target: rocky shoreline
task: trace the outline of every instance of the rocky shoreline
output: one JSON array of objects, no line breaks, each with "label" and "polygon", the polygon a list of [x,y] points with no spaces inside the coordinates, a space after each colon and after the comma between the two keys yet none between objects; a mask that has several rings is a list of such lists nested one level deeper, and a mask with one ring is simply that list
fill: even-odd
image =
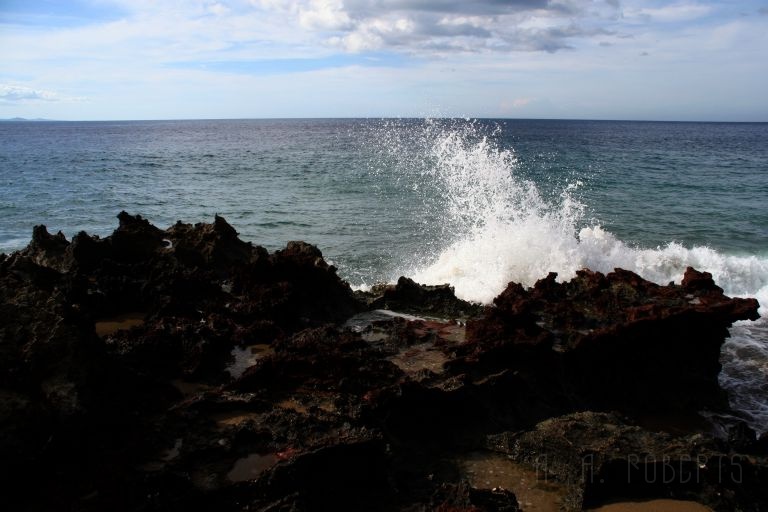
[{"label": "rocky shoreline", "polygon": [[720,348],[733,321],[757,319],[757,300],[727,298],[708,274],[688,268],[680,285],[658,286],[620,268],[606,275],[585,270],[561,284],[552,273],[528,290],[513,282],[487,307],[458,300],[449,286],[422,286],[403,276],[396,284],[354,293],[314,246],[297,241],[274,253],[240,240],[235,230],[220,216],[210,224],[177,224],[163,231],[140,217],[121,212],[115,233],[103,239],[80,233],[70,241],[37,225],[26,249],[0,257],[0,479],[7,510],[436,510],[447,511],[584,510],[619,501],[675,500],[695,502],[719,511],[768,509],[768,444],[734,415],[718,382]]}]

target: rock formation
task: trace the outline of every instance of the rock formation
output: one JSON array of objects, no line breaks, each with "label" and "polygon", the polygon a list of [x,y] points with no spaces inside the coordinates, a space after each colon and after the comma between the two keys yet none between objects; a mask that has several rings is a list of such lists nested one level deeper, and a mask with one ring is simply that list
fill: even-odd
[{"label": "rock formation", "polygon": [[[218,215],[212,224],[177,224],[163,231],[139,216],[121,212],[116,232],[104,239],[80,233],[70,241],[37,225],[29,247],[0,259],[0,477],[6,490],[2,499],[10,510],[423,510],[526,511],[527,492],[516,479],[499,479],[501,474],[537,474],[559,490],[549,492],[562,510],[579,510],[618,499],[657,498],[691,499],[720,510],[764,510],[768,499],[760,484],[766,478],[766,442],[737,419],[727,420],[719,438],[698,411],[706,408],[724,418],[731,412],[717,383],[719,350],[731,322],[758,317],[756,300],[726,298],[708,274],[688,269],[680,285],[657,286],[621,269],[607,275],[584,270],[569,282],[558,283],[553,273],[528,290],[513,283],[487,308],[457,300],[449,286],[422,286],[406,278],[367,294],[353,292],[314,246],[297,241],[274,253],[240,240],[234,228]],[[671,460],[685,469],[659,485],[642,475],[658,461]],[[495,468],[494,478],[478,476],[486,466]],[[590,478],[583,475],[585,460],[590,460]]]}]

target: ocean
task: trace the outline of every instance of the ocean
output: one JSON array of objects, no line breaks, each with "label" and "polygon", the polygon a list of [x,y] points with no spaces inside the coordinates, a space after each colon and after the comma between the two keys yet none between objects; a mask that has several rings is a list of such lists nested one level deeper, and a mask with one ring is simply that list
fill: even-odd
[{"label": "ocean", "polygon": [[[461,298],[488,303],[512,280],[529,286],[552,270],[565,280],[584,267],[605,272],[621,266],[661,284],[680,280],[687,265],[711,272],[719,285],[731,296],[753,296],[768,306],[768,124],[526,120],[423,119],[264,120],[87,122],[2,122],[0,130],[0,253],[20,249],[28,243],[34,225],[43,224],[70,237],[80,230],[104,236],[117,226],[117,212],[139,213],[163,229],[178,220],[209,223],[217,212],[226,218],[246,239],[274,251],[293,239],[316,244],[353,287],[364,288],[405,275],[424,283],[451,283]],[[768,320],[735,325],[723,349],[721,380],[736,410],[761,432],[768,426]]]}]

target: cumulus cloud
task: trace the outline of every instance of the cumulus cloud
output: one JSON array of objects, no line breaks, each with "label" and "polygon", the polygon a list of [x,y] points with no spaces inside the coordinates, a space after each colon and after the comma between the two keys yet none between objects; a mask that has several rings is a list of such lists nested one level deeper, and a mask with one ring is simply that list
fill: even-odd
[{"label": "cumulus cloud", "polygon": [[351,21],[348,14],[344,11],[342,0],[310,0],[307,5],[297,9],[300,26],[308,29],[333,30],[343,30],[348,29],[351,25]]},{"label": "cumulus cloud", "polygon": [[324,43],[352,52],[383,50],[406,52],[411,54],[465,52],[488,52],[518,50],[551,52],[572,47],[572,40],[610,32],[592,27],[599,21],[619,17],[619,6],[615,0],[590,1],[580,0],[477,0],[470,2],[458,2],[454,0],[312,0],[295,0],[277,3],[272,0],[257,0],[259,7],[273,11],[278,10],[293,17],[302,28],[326,33]]},{"label": "cumulus cloud", "polygon": [[458,2],[454,0],[346,0],[345,5],[356,16],[375,16],[391,11],[431,12],[445,14],[468,15],[498,15],[521,10],[542,9],[563,4],[546,0],[475,0],[467,2]]},{"label": "cumulus cloud", "polygon": [[[750,3],[752,16],[743,17],[732,4],[695,0],[437,0],[101,0],[73,4],[105,6],[106,15],[44,19],[33,24],[0,1],[0,106],[9,110],[23,104],[24,116],[59,117],[118,117],[335,115],[415,115],[434,105],[453,105],[451,112],[493,116],[505,110],[513,114],[556,116],[621,115],[636,95],[651,86],[677,84],[686,103],[690,90],[701,91],[702,104],[708,109],[712,97],[722,98],[724,111],[731,112],[730,97],[722,92],[738,87],[749,119],[764,118],[766,70],[763,64],[768,35],[765,6]],[[86,105],[53,90],[88,96]],[[364,59],[381,59],[381,65],[360,68]],[[607,100],[617,107],[608,113]],[[535,102],[522,103],[535,93]],[[287,76],[299,70],[304,77]]]},{"label": "cumulus cloud", "polygon": [[4,57],[9,68],[15,62],[48,62],[76,55],[88,59],[89,65],[108,72],[109,62],[132,63],[141,68],[175,62],[252,61],[262,59],[323,58],[336,53],[388,52],[430,58],[446,58],[461,54],[503,54],[510,51],[554,52],[579,46],[581,41],[603,35],[618,35],[605,28],[622,13],[616,0],[474,0],[466,3],[453,0],[175,0],[171,2],[157,2],[153,0],[98,0],[104,4],[112,4],[120,14],[97,24],[59,27],[49,30],[31,30],[21,25],[7,25],[0,32],[0,47],[5,48]]}]

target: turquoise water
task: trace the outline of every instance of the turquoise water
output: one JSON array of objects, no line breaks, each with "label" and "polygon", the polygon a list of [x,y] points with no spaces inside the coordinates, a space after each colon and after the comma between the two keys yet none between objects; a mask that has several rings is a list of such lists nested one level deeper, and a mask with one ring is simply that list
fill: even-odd
[{"label": "turquoise water", "polygon": [[[487,303],[512,279],[530,285],[551,270],[566,278],[582,266],[607,272],[620,265],[659,283],[680,279],[687,264],[708,271],[732,295],[755,296],[768,305],[768,124],[688,123],[456,119],[452,120],[272,120],[116,122],[0,122],[0,251],[18,250],[28,242],[33,224],[43,224],[70,237],[80,230],[107,236],[116,225],[119,210],[140,213],[162,228],[180,219],[189,222],[210,221],[215,213],[225,216],[246,239],[274,250],[297,238],[317,244],[353,286],[364,287],[405,274],[424,282],[453,284],[459,296]],[[732,392],[734,403],[757,424],[768,424],[768,337],[763,323],[736,326],[724,352],[723,382]]]}]

